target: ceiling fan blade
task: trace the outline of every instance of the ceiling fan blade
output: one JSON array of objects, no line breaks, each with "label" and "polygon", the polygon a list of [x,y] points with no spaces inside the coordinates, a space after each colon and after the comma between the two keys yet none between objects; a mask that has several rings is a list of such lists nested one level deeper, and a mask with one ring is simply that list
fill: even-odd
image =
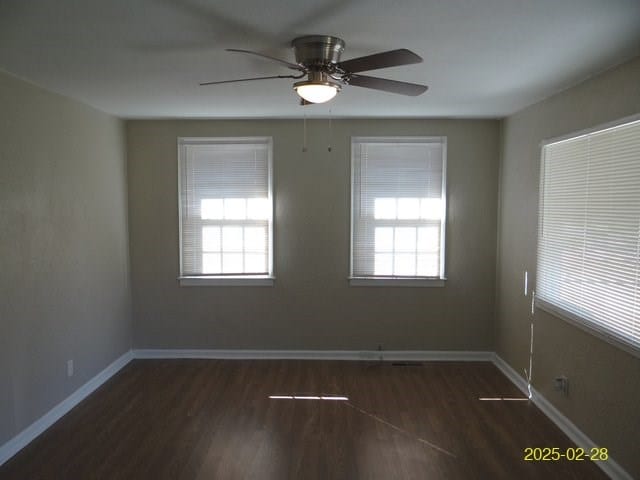
[{"label": "ceiling fan blade", "polygon": [[399,49],[355,58],[341,62],[337,65],[348,73],[353,73],[410,64],[420,63],[424,60],[413,52],[407,49]]},{"label": "ceiling fan blade", "polygon": [[374,77],[359,75],[353,75],[348,81],[349,86],[350,85],[362,87],[410,96],[417,96],[425,92],[428,88],[427,86],[423,85]]},{"label": "ceiling fan blade", "polygon": [[227,51],[248,54],[264,58],[277,62],[283,65],[288,67],[288,68],[300,71],[305,71],[304,68],[296,64],[283,60],[273,57],[259,53],[247,50],[239,49],[226,49]]},{"label": "ceiling fan blade", "polygon": [[200,83],[200,86],[220,84],[231,83],[251,81],[260,80],[280,78],[291,78],[296,79],[301,78],[300,76],[288,75],[279,75],[277,76],[272,76],[258,77],[248,78],[229,80],[219,81],[215,81]]}]

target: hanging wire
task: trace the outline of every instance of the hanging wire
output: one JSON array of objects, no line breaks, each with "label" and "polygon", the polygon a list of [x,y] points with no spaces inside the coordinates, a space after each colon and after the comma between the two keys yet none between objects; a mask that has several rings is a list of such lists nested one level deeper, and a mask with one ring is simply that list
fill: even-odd
[{"label": "hanging wire", "polygon": [[329,110],[329,135],[328,148],[328,152],[331,152],[332,150],[332,112],[330,108]]},{"label": "hanging wire", "polygon": [[306,112],[303,117],[303,141],[302,152],[307,152],[307,133],[306,116]]},{"label": "hanging wire", "polygon": [[529,362],[529,369],[524,368],[525,375],[527,382],[528,396],[530,400],[532,397],[532,387],[531,383],[532,379],[533,355],[534,339],[534,326],[535,304],[535,291],[532,291],[531,307],[530,316],[530,339]]}]

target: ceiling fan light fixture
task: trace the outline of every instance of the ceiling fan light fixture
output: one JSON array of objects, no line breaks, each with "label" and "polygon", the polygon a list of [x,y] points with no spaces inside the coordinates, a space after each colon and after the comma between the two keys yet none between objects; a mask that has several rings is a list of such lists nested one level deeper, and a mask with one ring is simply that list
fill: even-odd
[{"label": "ceiling fan light fixture", "polygon": [[329,77],[325,72],[309,72],[309,78],[308,80],[295,83],[293,87],[299,96],[308,102],[313,103],[324,103],[334,98],[337,94],[341,87],[341,84]]},{"label": "ceiling fan light fixture", "polygon": [[337,95],[338,89],[336,85],[316,84],[309,82],[303,82],[305,84],[294,86],[294,88],[299,96],[310,103],[324,103],[332,99]]}]

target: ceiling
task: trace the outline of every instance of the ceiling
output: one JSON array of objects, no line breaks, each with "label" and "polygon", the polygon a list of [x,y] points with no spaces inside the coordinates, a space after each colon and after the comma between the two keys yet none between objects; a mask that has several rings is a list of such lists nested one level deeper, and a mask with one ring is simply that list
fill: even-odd
[{"label": "ceiling", "polygon": [[[307,116],[362,117],[503,117],[608,68],[640,54],[640,0],[376,0],[83,0],[0,0],[0,69],[123,118],[205,117],[210,118],[279,118]],[[258,57],[226,52],[226,48],[250,49],[293,62],[290,42],[294,37],[309,34],[335,35],[347,42],[342,60],[398,48],[408,48],[424,58],[421,64],[378,70],[366,74],[429,85],[430,89],[420,97],[407,97],[347,85],[334,100],[324,105],[299,106],[290,78],[201,87],[199,82],[258,76],[291,74],[287,68]]]}]

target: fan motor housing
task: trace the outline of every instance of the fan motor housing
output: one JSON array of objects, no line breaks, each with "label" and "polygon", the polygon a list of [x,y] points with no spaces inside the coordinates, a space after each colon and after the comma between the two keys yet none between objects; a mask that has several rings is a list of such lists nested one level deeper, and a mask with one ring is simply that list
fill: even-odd
[{"label": "fan motor housing", "polygon": [[345,47],[345,42],[341,39],[337,37],[320,35],[311,35],[296,38],[292,41],[292,45],[295,55],[295,59],[298,64],[308,67],[336,64],[340,61],[340,57]]}]

